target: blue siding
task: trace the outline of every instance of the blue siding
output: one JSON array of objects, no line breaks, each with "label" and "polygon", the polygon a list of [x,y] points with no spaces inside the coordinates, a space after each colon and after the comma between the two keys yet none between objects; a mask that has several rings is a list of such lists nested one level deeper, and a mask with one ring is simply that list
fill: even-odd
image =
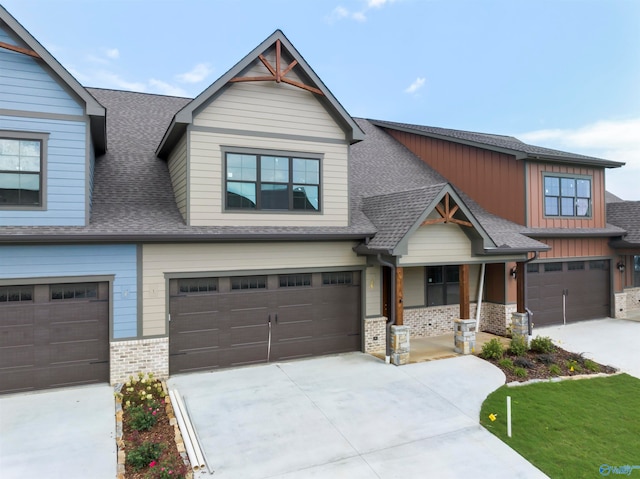
[{"label": "blue siding", "polygon": [[[34,112],[40,112],[75,115],[80,115],[84,113],[83,106],[62,87],[55,79],[50,76],[48,69],[42,67],[42,62],[23,54],[0,48],[0,108]],[[22,46],[11,36],[4,29],[0,28],[0,41],[14,45]]]},{"label": "blue siding", "polygon": [[26,278],[97,275],[115,275],[111,297],[113,304],[113,339],[135,338],[137,334],[137,278],[136,245],[47,245],[45,246],[0,246],[0,279],[16,279],[19,285],[19,278]]},{"label": "blue siding", "polygon": [[29,211],[21,210],[0,210],[0,226],[85,226],[86,166],[86,122],[0,116],[0,130],[13,130],[50,133],[47,153],[46,210]]}]

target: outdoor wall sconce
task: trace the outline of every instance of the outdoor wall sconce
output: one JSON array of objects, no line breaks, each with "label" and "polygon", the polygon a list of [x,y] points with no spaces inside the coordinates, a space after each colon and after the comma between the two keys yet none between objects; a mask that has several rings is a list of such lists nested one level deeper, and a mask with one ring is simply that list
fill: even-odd
[{"label": "outdoor wall sconce", "polygon": [[625,264],[621,261],[619,261],[616,266],[620,273],[624,273],[625,269]]},{"label": "outdoor wall sconce", "polygon": [[514,280],[517,279],[517,267],[513,266],[510,271],[510,275]]}]

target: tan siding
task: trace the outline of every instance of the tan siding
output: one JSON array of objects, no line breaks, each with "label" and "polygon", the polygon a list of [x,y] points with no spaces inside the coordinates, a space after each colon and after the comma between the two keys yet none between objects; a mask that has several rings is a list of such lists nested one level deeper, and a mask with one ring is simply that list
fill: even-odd
[{"label": "tan siding", "polygon": [[405,307],[420,306],[425,306],[425,271],[424,267],[406,267],[404,270],[404,292],[403,303]]},{"label": "tan siding", "polygon": [[[195,226],[224,225],[307,226],[348,226],[348,150],[346,145],[233,135],[225,135],[214,133],[191,131],[190,176],[190,224]],[[323,154],[322,162],[322,190],[321,194],[322,212],[317,214],[283,213],[279,214],[261,213],[228,213],[223,211],[223,166],[221,146],[242,148],[247,147],[262,149],[284,150],[305,154]]]},{"label": "tan siding", "polygon": [[469,291],[470,301],[473,302],[477,301],[478,292],[479,284],[479,280],[480,264],[473,264],[469,266]]},{"label": "tan siding", "polygon": [[351,266],[360,267],[364,265],[365,259],[354,254],[351,248],[356,244],[351,242],[323,242],[295,243],[282,242],[258,244],[239,243],[231,244],[158,244],[144,245],[142,255],[143,301],[143,335],[165,335],[166,303],[166,286],[165,273],[214,272],[220,273],[244,270],[313,268]]},{"label": "tan siding", "polygon": [[381,267],[377,265],[371,266],[366,269],[366,316],[372,317],[373,316],[379,316],[381,313],[381,292],[382,288]]},{"label": "tan siding", "polygon": [[402,256],[399,264],[437,263],[444,264],[455,264],[467,262],[472,259],[471,252],[471,242],[458,225],[452,224],[437,224],[420,227],[409,239],[408,250],[408,254]]},{"label": "tan siding", "polygon": [[585,258],[593,256],[597,257],[608,256],[612,256],[615,252],[609,247],[608,238],[550,238],[538,239],[537,240],[548,245],[553,249],[549,251],[539,253],[539,259],[564,258]]},{"label": "tan siding", "polygon": [[525,220],[524,164],[510,155],[438,139],[429,138],[409,133],[387,130],[390,134],[425,162],[470,196],[489,212],[523,225]]},{"label": "tan siding", "polygon": [[177,205],[185,221],[187,220],[187,136],[184,135],[170,154],[168,160],[168,165],[174,193]]},{"label": "tan siding", "polygon": [[316,94],[301,89],[284,83],[266,82],[244,82],[232,84],[217,98],[194,118],[194,125],[230,129],[255,131],[337,139],[345,139],[345,133],[322,105],[318,102]]},{"label": "tan siding", "polygon": [[[527,166],[528,190],[530,196],[528,210],[529,226],[535,228],[602,228],[606,226],[604,191],[604,170],[600,168],[588,168],[560,165],[555,165],[543,163],[529,162]],[[543,173],[549,173],[592,176],[592,217],[583,219],[553,218],[545,218],[543,208],[544,200]]]}]

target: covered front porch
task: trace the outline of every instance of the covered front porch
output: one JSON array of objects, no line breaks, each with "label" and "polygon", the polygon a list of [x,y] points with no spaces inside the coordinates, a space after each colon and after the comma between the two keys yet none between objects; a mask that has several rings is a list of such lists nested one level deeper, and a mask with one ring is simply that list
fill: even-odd
[{"label": "covered front porch", "polygon": [[[411,346],[408,363],[416,363],[428,361],[444,359],[464,355],[454,351],[454,332],[434,336],[426,337],[415,337],[411,339]],[[502,336],[486,332],[480,332],[476,334],[476,341],[475,354],[480,352],[484,344],[495,338],[501,341],[505,347],[509,345],[509,338]],[[371,352],[371,355],[385,361],[385,351]]]},{"label": "covered front porch", "polygon": [[[457,352],[471,354],[481,346],[476,335],[485,340],[492,338],[481,332],[504,336],[509,333],[513,317],[521,329],[527,318],[525,306],[525,263],[535,257],[536,251],[547,250],[548,246],[509,231],[507,235],[497,231],[491,236],[450,186],[446,185],[441,190],[410,192],[397,198],[390,197],[365,199],[365,211],[380,229],[372,240],[355,248],[356,252],[367,256],[365,317],[364,322],[364,351],[378,355],[383,353],[386,360],[397,364],[453,355]],[[396,218],[401,219],[401,231],[393,228]],[[423,343],[422,338],[432,338]]]}]

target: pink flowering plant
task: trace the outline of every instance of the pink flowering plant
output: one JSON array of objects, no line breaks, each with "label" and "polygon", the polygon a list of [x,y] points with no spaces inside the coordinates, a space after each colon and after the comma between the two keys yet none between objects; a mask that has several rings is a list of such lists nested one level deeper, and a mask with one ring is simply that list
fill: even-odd
[{"label": "pink flowering plant", "polygon": [[135,376],[131,376],[116,395],[122,404],[123,416],[122,414],[126,473],[126,477],[134,479],[153,479],[176,478],[181,479],[185,477],[189,468],[185,463],[186,459],[179,453],[176,447],[173,428],[170,424],[165,407],[168,398],[162,383],[151,374],[140,373]]}]

